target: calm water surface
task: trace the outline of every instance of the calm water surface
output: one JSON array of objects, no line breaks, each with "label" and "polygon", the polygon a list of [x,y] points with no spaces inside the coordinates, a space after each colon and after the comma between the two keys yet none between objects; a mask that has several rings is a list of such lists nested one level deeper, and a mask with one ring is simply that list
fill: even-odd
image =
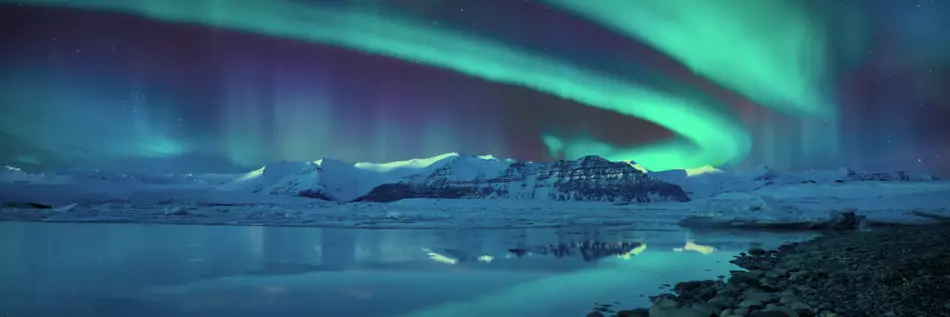
[{"label": "calm water surface", "polygon": [[[621,228],[493,229],[400,230],[107,224],[24,223],[8,222],[0,224],[0,317],[169,316],[279,316],[438,317],[529,316],[563,317],[584,316],[597,303],[621,302],[623,307],[647,305],[646,296],[658,293],[662,284],[685,280],[714,278],[734,268],[727,261],[753,244],[775,245],[785,241],[808,239],[812,234],[747,232],[640,231]],[[521,258],[511,255],[507,249],[584,241],[646,243],[646,249],[636,255],[587,262],[578,257],[528,256]],[[456,259],[491,254],[491,261],[461,261],[453,264],[434,261],[425,249]]]}]

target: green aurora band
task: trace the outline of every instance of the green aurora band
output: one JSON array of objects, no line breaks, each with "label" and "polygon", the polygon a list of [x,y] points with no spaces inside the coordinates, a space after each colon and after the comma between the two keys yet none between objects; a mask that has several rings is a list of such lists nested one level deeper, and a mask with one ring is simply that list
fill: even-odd
[{"label": "green aurora band", "polygon": [[[801,135],[802,144],[796,144],[807,158],[833,157],[838,149],[836,108],[822,88],[827,78],[827,68],[824,25],[809,15],[802,3],[785,0],[604,0],[588,1],[566,0],[543,0],[552,6],[588,19],[631,38],[642,41],[676,59],[696,73],[712,80],[765,106],[793,115],[799,115],[802,126],[795,132]],[[570,157],[576,155],[573,150],[589,150],[591,143],[581,142],[580,146],[573,144],[563,144]]]},{"label": "green aurora band", "polygon": [[826,68],[824,31],[819,23],[811,20],[801,6],[786,0],[753,1],[745,0],[604,0],[588,1],[566,0],[543,0],[554,6],[596,22],[635,39],[641,40],[675,58],[697,73],[735,90],[766,106],[812,114],[829,114],[833,109],[818,86],[825,77]]},{"label": "green aurora band", "polygon": [[[562,141],[551,135],[541,136],[549,147],[557,147],[570,158],[586,155],[597,155],[613,160],[634,160],[643,167],[654,170],[701,167],[707,165],[719,166],[740,161],[750,152],[751,136],[728,115],[709,107],[674,96],[649,90],[629,82],[569,65],[547,57],[533,55],[496,42],[450,31],[434,29],[426,24],[373,13],[353,11],[296,1],[268,0],[139,0],[0,0],[33,5],[67,7],[125,13],[168,22],[199,24],[303,41],[343,47],[368,53],[383,55],[452,70],[494,82],[521,86],[595,107],[655,122],[680,136],[675,140],[634,148],[619,148],[594,140],[578,140]],[[785,93],[800,92],[802,88],[796,86]],[[761,59],[757,63],[767,64],[767,60]]]}]

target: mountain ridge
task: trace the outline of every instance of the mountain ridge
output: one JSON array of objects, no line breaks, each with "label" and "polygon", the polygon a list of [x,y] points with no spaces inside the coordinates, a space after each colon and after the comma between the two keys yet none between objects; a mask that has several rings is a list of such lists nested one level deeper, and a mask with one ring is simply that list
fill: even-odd
[{"label": "mountain ridge", "polygon": [[741,172],[726,172],[713,169],[698,175],[682,170],[655,172],[647,171],[632,161],[611,161],[595,156],[549,162],[536,162],[497,158],[490,155],[466,155],[453,152],[431,157],[383,163],[363,162],[353,164],[330,158],[300,162],[275,162],[244,174],[133,174],[102,170],[72,170],[31,174],[12,167],[0,171],[0,184],[81,184],[85,186],[98,186],[128,188],[138,186],[185,186],[191,188],[209,188],[220,191],[258,193],[271,195],[303,197],[340,202],[389,202],[410,198],[549,200],[554,201],[594,201],[633,202],[682,201],[732,192],[751,191],[768,186],[803,183],[834,183],[864,181],[927,181],[937,179],[928,175],[916,175],[903,172],[858,172],[847,168],[790,172],[782,172],[767,166],[760,166]]},{"label": "mountain ridge", "polygon": [[561,160],[550,163],[542,163],[515,161],[510,163],[502,172],[495,172],[493,177],[485,173],[478,173],[473,177],[459,177],[455,174],[456,168],[451,164],[438,169],[425,178],[399,181],[378,186],[355,201],[387,202],[410,198],[448,198],[452,199],[467,198],[492,199],[536,199],[562,201],[599,201],[622,202],[689,201],[688,197],[679,186],[655,179],[647,175],[627,162],[614,162],[595,156],[588,156],[575,160]]},{"label": "mountain ridge", "polygon": [[267,171],[270,167],[266,166],[220,187],[225,190],[248,190],[259,193],[307,197],[334,201],[389,202],[412,198],[475,199],[524,199],[643,202],[662,201],[689,201],[688,197],[678,186],[653,179],[627,162],[612,162],[596,156],[583,157],[577,160],[564,160],[548,163],[500,159],[490,156],[462,155],[455,152],[426,159],[417,159],[387,163],[365,163],[347,164],[337,160],[320,160],[298,164],[297,172],[288,173],[284,167],[285,163],[279,163],[276,177]]}]

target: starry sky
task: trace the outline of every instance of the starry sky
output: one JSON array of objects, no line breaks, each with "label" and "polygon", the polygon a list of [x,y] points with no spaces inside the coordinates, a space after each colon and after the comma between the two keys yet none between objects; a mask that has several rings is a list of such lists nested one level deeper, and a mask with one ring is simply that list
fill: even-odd
[{"label": "starry sky", "polygon": [[732,169],[764,164],[787,170],[847,166],[862,169],[899,169],[950,175],[950,0],[745,1],[741,0],[609,0],[245,0],[0,0],[3,47],[0,51],[0,163],[32,169],[95,168],[160,172],[234,172],[274,161],[331,157],[351,161],[389,161],[457,152],[541,161],[595,154],[616,160],[634,160],[654,170],[710,165]]}]

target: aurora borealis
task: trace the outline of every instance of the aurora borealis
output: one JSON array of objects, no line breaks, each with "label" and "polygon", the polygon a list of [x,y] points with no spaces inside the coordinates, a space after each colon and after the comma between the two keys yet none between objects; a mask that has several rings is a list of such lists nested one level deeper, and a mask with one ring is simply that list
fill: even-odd
[{"label": "aurora borealis", "polygon": [[175,0],[3,0],[3,48],[0,132],[1,159],[11,165],[40,168],[85,167],[159,170],[173,172],[223,172],[280,160],[310,160],[326,156],[352,161],[387,161],[459,152],[534,160],[591,155],[633,160],[651,169],[767,164],[782,168],[849,166],[873,169],[909,169],[944,174],[950,170],[950,92],[950,3],[943,1],[768,1],[638,0],[453,1]]}]

